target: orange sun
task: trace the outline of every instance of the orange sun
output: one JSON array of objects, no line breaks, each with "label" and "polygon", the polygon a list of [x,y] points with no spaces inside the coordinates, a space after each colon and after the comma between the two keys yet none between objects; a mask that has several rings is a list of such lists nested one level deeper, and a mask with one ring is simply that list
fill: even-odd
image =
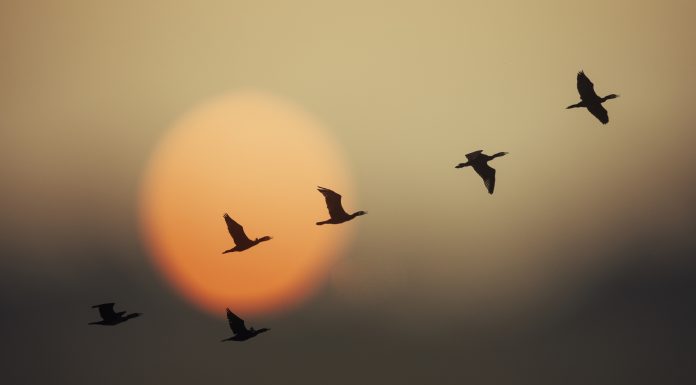
[{"label": "orange sun", "polygon": [[[157,147],[146,170],[141,192],[140,211],[143,232],[155,264],[176,289],[198,306],[218,316],[228,306],[246,315],[277,311],[298,303],[309,295],[320,284],[332,262],[347,244],[354,223],[337,226],[316,226],[314,222],[329,218],[322,195],[315,190],[317,185],[329,187],[349,197],[353,197],[351,184],[339,148],[315,120],[290,103],[260,92],[238,92],[213,100],[198,107],[178,121]],[[270,235],[273,239],[240,253],[221,254],[234,246],[223,217],[226,212],[243,226],[250,239]],[[359,204],[352,199],[345,203],[347,211]]]}]

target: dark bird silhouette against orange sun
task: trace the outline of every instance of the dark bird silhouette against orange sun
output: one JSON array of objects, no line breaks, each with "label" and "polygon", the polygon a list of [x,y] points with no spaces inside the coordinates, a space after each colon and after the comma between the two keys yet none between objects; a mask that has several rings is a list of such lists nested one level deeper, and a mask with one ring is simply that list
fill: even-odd
[{"label": "dark bird silhouette against orange sun", "polygon": [[223,254],[231,252],[240,252],[250,248],[262,242],[272,239],[270,236],[266,236],[252,240],[248,238],[244,231],[243,227],[235,221],[226,213],[224,216],[228,229],[228,230],[234,241],[235,245],[232,249],[225,250]]},{"label": "dark bird silhouette against orange sun", "polygon": [[329,189],[318,186],[318,191],[324,196],[328,210],[330,215],[330,219],[324,221],[316,222],[316,225],[331,224],[338,224],[349,221],[358,216],[368,214],[364,211],[358,211],[352,214],[348,214],[343,208],[341,202],[342,196],[339,194]]}]

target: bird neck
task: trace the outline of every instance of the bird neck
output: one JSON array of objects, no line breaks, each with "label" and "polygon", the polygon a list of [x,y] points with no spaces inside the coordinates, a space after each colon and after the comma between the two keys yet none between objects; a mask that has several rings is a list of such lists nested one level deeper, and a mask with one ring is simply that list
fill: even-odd
[{"label": "bird neck", "polygon": [[267,241],[271,239],[271,237],[267,236],[263,236],[265,237],[257,238],[253,241],[257,244],[262,242]]},{"label": "bird neck", "polygon": [[351,219],[365,214],[366,213],[362,211],[358,211],[351,214],[350,215]]}]

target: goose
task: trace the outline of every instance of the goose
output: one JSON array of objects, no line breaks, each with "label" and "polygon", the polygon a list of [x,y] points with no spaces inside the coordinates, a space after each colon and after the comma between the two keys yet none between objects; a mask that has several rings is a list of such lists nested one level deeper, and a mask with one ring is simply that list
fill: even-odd
[{"label": "goose", "polygon": [[233,252],[240,252],[250,248],[262,242],[270,240],[273,237],[266,236],[252,240],[247,237],[242,226],[231,218],[226,212],[223,217],[224,217],[229,232],[235,244],[233,248],[223,251],[223,254]]},{"label": "goose", "polygon": [[507,152],[500,152],[490,156],[482,153],[482,149],[477,151],[466,154],[467,162],[458,164],[455,168],[461,168],[471,166],[478,175],[482,178],[487,189],[490,194],[493,194],[495,185],[495,176],[496,170],[488,165],[489,161],[507,154]]},{"label": "goose", "polygon": [[330,219],[324,221],[316,222],[316,225],[333,224],[338,224],[349,221],[358,216],[368,214],[364,211],[358,211],[352,214],[348,214],[343,208],[341,202],[341,195],[329,189],[319,186],[318,187],[318,191],[324,196],[328,210],[330,215]]},{"label": "goose", "polygon": [[95,305],[91,308],[98,308],[102,320],[88,323],[91,325],[100,325],[111,326],[119,324],[128,320],[142,315],[142,313],[133,313],[126,315],[126,311],[114,312],[113,308],[115,303],[103,303],[105,304]]},{"label": "goose", "polygon": [[580,95],[581,101],[576,104],[568,106],[566,109],[577,108],[584,107],[603,124],[607,124],[609,120],[608,113],[606,109],[601,104],[608,100],[616,98],[620,95],[612,94],[603,97],[599,97],[594,90],[594,85],[582,70],[577,75],[577,88]]},{"label": "goose", "polygon": [[247,329],[245,325],[245,321],[236,315],[228,308],[226,310],[230,329],[234,332],[234,336],[221,340],[221,342],[230,341],[244,341],[254,337],[271,329],[263,328],[256,330],[253,328]]}]

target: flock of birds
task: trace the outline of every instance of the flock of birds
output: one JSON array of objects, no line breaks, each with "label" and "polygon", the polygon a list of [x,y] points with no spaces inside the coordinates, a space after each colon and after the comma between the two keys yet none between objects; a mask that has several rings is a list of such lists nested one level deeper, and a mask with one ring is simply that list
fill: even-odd
[{"label": "flock of birds", "polygon": [[[580,95],[581,101],[566,108],[585,108],[602,123],[606,124],[609,120],[607,111],[602,105],[605,101],[619,97],[615,93],[600,98],[594,90],[594,85],[582,70],[577,74],[577,88]],[[456,165],[455,168],[472,167],[477,174],[481,177],[489,194],[493,194],[495,186],[495,178],[496,170],[488,165],[489,161],[507,154],[507,152],[500,152],[493,155],[487,155],[481,150],[466,154],[467,162]],[[341,224],[368,213],[360,210],[349,215],[344,209],[341,202],[342,196],[330,189],[318,186],[318,190],[324,197],[330,218],[323,221],[316,222],[316,225],[333,224]],[[223,251],[223,254],[233,252],[241,252],[273,238],[268,235],[251,240],[246,234],[242,226],[228,215],[224,214],[224,218],[229,232],[235,244],[233,248]],[[230,328],[234,335],[221,341],[245,341],[271,329],[266,328],[256,329],[246,327],[244,320],[227,308],[226,312]],[[92,307],[97,308],[102,319],[88,324],[114,326],[141,315],[141,313],[132,313],[128,314],[124,311],[114,312],[114,303],[105,303]]]}]

